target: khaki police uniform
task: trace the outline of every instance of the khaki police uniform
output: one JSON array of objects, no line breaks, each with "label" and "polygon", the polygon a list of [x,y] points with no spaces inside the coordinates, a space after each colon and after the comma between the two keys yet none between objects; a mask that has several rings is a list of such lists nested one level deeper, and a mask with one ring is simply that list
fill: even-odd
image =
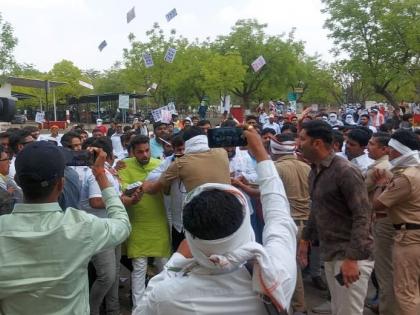
[{"label": "khaki police uniform", "polygon": [[394,290],[397,303],[397,314],[402,315],[417,315],[420,302],[420,198],[420,167],[410,167],[403,169],[397,169],[393,171],[394,175],[391,181],[384,191],[377,199],[388,208],[389,217],[396,230],[393,253],[394,279]]},{"label": "khaki police uniform", "polygon": [[[395,232],[396,232],[388,215],[385,210],[375,211],[375,216],[373,228],[374,236],[374,253],[375,263],[374,267],[375,273],[379,286],[379,313],[382,315],[397,315],[396,310],[396,302],[393,285],[393,270],[392,255]],[[386,170],[388,177],[392,178],[392,174],[389,170],[391,166],[387,155],[386,155],[376,160],[368,169],[365,181],[367,187],[369,198],[371,202],[381,194],[383,189],[376,184],[374,173],[377,169],[382,170]]]}]

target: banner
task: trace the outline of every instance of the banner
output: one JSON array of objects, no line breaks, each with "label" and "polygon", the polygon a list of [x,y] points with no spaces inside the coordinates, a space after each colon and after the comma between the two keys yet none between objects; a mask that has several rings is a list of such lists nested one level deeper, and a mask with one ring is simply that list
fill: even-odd
[{"label": "banner", "polygon": [[128,109],[129,107],[129,95],[120,94],[119,97],[118,104],[119,104],[118,108],[123,109]]},{"label": "banner", "polygon": [[252,63],[252,67],[254,71],[254,72],[258,72],[266,63],[264,58],[262,57],[264,56],[260,56]]}]

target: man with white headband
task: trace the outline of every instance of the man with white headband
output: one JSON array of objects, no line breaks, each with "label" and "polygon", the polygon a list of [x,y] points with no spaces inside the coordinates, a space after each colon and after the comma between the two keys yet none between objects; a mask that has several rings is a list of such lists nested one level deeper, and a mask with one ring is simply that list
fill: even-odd
[{"label": "man with white headband", "polygon": [[[302,161],[298,160],[294,153],[296,149],[296,136],[290,133],[277,135],[270,142],[270,148],[272,157],[275,162],[276,169],[283,183],[289,203],[290,203],[291,215],[298,228],[297,240],[300,240],[302,231],[307,222],[309,215],[310,201],[308,183],[308,178],[310,171],[310,166]],[[298,265],[297,278],[297,285],[292,300],[292,307],[295,315],[306,314],[306,309],[302,273]]]},{"label": "man with white headband", "polygon": [[[231,185],[207,183],[197,187],[188,194],[183,214],[184,227],[186,231],[186,240],[168,262],[164,271],[152,279],[136,315],[155,315],[160,314],[183,315],[237,315],[267,315],[266,305],[262,298],[268,296],[272,306],[278,310],[287,310],[296,283],[296,226],[291,217],[287,198],[273,162],[269,160],[259,135],[252,129],[244,131],[250,150],[258,162],[257,169],[265,222],[263,241],[263,245],[256,243],[250,222],[249,209],[243,194]],[[253,265],[248,271],[245,263],[252,261]]]},{"label": "man with white headband", "polygon": [[210,182],[230,184],[229,161],[226,151],[222,148],[218,148],[210,149],[208,145],[208,139],[206,134],[201,128],[193,126],[184,131],[183,136],[185,143],[185,155],[175,160],[161,176],[158,181],[145,181],[142,186],[144,192],[151,194],[161,191],[165,192],[169,190],[172,182],[179,178],[185,186],[187,192],[204,183]]},{"label": "man with white headband", "polygon": [[420,176],[419,143],[414,132],[407,130],[398,130],[392,136],[388,144],[389,148],[389,157],[393,175],[388,184],[385,172],[377,172],[377,183],[382,185],[384,190],[373,204],[375,211],[386,210],[393,225],[396,230],[396,234],[394,238],[393,256],[394,278],[394,290],[397,303],[397,315],[411,315],[418,314],[418,310],[420,298],[419,290],[420,282],[420,188]]}]

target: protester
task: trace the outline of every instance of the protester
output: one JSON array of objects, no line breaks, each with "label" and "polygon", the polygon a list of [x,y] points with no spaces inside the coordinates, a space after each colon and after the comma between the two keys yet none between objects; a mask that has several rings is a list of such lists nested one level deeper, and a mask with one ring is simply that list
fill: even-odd
[{"label": "protester", "polygon": [[92,256],[104,249],[117,246],[127,238],[131,229],[125,209],[115,192],[109,185],[104,169],[106,154],[101,150],[95,149],[97,156],[92,171],[101,189],[107,212],[107,218],[98,218],[76,209],[68,208],[64,213],[56,202],[63,188],[63,180],[65,161],[60,149],[49,143],[42,141],[27,145],[16,158],[16,177],[24,195],[24,203],[16,204],[12,214],[0,216],[0,276],[1,282],[0,291],[1,311],[5,314],[89,314],[87,270],[88,263]]},{"label": "protester", "polygon": [[371,125],[370,120],[370,116],[367,114],[362,114],[359,119],[359,125],[360,125],[371,130],[373,133],[377,132],[377,128]]},{"label": "protester", "polygon": [[23,129],[18,129],[18,130],[10,134],[9,140],[9,144],[10,152],[12,156],[11,162],[9,170],[9,177],[14,178],[16,173],[15,166],[15,162],[16,158],[20,151],[22,151],[25,146],[35,141],[31,134],[31,131]]},{"label": "protester", "polygon": [[121,136],[123,135],[122,124],[118,123],[115,123],[114,126],[115,127],[114,132],[111,136],[110,138],[112,142],[113,152],[114,155],[119,159],[123,159],[125,156],[124,148],[121,141]]},{"label": "protester", "polygon": [[280,126],[276,123],[274,121],[274,114],[270,114],[268,120],[268,122],[263,125],[263,129],[269,128],[274,130],[277,133],[275,134],[280,134],[281,130],[280,131]]},{"label": "protester", "polygon": [[[283,183],[288,200],[290,205],[291,215],[298,228],[297,239],[298,244],[301,237],[302,231],[306,224],[309,217],[310,198],[309,197],[308,179],[310,168],[306,163],[298,160],[294,154],[296,147],[296,138],[291,134],[281,134],[270,140],[271,153],[279,176]],[[297,276],[297,280],[295,292],[292,299],[292,307],[295,315],[306,314],[306,307],[302,274],[300,267],[298,265]]]},{"label": "protester", "polygon": [[[127,241],[127,252],[128,258],[132,258],[133,270],[131,275],[133,310],[136,311],[139,305],[145,290],[145,279],[147,268],[148,257],[156,257],[156,263],[160,264],[159,269],[163,267],[164,262],[162,258],[169,257],[170,253],[170,242],[168,225],[162,194],[149,195],[144,188],[145,193],[140,202],[127,208],[132,226],[133,230]],[[160,160],[151,157],[151,150],[148,137],[141,135],[137,135],[131,141],[130,145],[134,157],[125,159],[125,167],[118,172],[124,191],[129,185],[145,180],[150,173],[160,164]]]},{"label": "protester", "polygon": [[200,128],[196,127],[191,127],[183,133],[183,138],[185,142],[185,155],[175,160],[161,176],[157,182],[148,181],[143,183],[143,190],[147,193],[155,193],[161,191],[166,191],[170,188],[171,184],[174,180],[179,179],[184,183],[187,192],[202,184],[209,182],[228,184],[230,183],[229,170],[229,163],[225,149],[210,149],[208,146],[208,138]]},{"label": "protester", "polygon": [[[360,171],[349,162],[335,155],[332,149],[332,128],[329,124],[319,120],[315,120],[303,124],[299,136],[299,147],[304,157],[313,163],[309,179],[309,183],[311,199],[311,211],[307,227],[305,227],[299,248],[301,264],[307,265],[307,253],[311,231],[315,223],[319,236],[321,252],[324,258],[326,276],[331,295],[332,315],[362,315],[364,302],[367,292],[369,278],[373,268],[372,251],[373,241],[371,233],[371,213],[366,188]],[[334,277],[339,274],[342,276],[343,286]]]},{"label": "protester", "polygon": [[107,134],[107,129],[105,125],[103,125],[103,120],[100,118],[99,117],[96,121],[96,125],[95,129],[98,129],[101,133],[102,135],[100,136],[106,136]]},{"label": "protester", "polygon": [[9,176],[10,162],[10,157],[8,153],[2,145],[0,145],[0,215],[8,214],[12,212],[14,205],[23,201],[23,197],[21,189],[17,185],[13,179]]},{"label": "protester", "polygon": [[[249,219],[249,209],[242,193],[230,185],[210,183],[198,186],[188,195],[184,208],[183,219],[187,240],[182,243],[178,251],[170,259],[165,270],[150,281],[147,291],[136,314],[171,314],[176,315],[203,314],[268,314],[258,294],[268,294],[272,302],[272,306],[282,311],[288,308],[294,289],[296,278],[296,266],[295,257],[296,241],[295,237],[296,227],[290,216],[287,200],[283,187],[272,162],[268,160],[267,154],[257,133],[252,131],[244,131],[249,147],[258,162],[257,170],[261,192],[265,222],[263,247],[255,242]],[[248,272],[244,264],[254,258],[257,262]]]},{"label": "protester", "polygon": [[357,128],[349,131],[347,135],[347,139],[345,147],[345,153],[351,163],[358,167],[361,172],[365,177],[368,167],[374,162],[369,157],[366,150],[371,134],[368,129]]},{"label": "protester", "polygon": [[154,136],[150,141],[151,157],[158,159],[162,158],[163,152],[163,143],[162,138],[163,138],[167,136],[167,124],[162,122],[157,122],[153,124]]},{"label": "protester", "polygon": [[201,128],[207,135],[208,130],[212,128],[211,122],[208,120],[202,120],[198,122],[197,127]]}]

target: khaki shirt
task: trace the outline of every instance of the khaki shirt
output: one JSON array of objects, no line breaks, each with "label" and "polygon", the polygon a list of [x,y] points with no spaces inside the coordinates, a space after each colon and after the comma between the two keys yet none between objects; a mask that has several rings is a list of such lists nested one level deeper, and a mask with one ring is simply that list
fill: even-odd
[{"label": "khaki shirt", "polygon": [[159,179],[159,182],[163,185],[164,191],[168,190],[173,180],[179,178],[184,184],[187,192],[189,192],[198,186],[207,183],[213,183],[230,184],[231,182],[230,178],[229,163],[227,152],[223,149],[211,149],[208,151],[200,153],[188,154],[176,159],[162,175]]},{"label": "khaki shirt", "polygon": [[[375,182],[374,179],[374,174],[375,170],[379,169],[380,170],[389,170],[391,166],[388,155],[385,155],[377,160],[371,165],[369,166],[366,174],[365,181],[367,188],[369,199],[372,204],[373,200],[382,193],[382,188],[378,187]],[[377,214],[381,214],[386,215],[386,211],[379,210],[381,211],[376,211]],[[390,179],[392,176],[392,172],[388,171],[387,172]]]},{"label": "khaki shirt", "polygon": [[310,166],[303,162],[298,160],[294,155],[287,155],[278,159],[275,163],[276,168],[283,183],[285,188],[286,194],[290,204],[292,219],[299,220],[308,220],[310,209],[310,199],[309,194],[308,179],[311,168]]},{"label": "khaki shirt", "polygon": [[420,167],[410,167],[403,169],[395,169],[393,178],[386,188],[384,192],[378,197],[378,201],[385,205],[389,210],[389,215],[393,224],[412,223],[420,224]]}]

